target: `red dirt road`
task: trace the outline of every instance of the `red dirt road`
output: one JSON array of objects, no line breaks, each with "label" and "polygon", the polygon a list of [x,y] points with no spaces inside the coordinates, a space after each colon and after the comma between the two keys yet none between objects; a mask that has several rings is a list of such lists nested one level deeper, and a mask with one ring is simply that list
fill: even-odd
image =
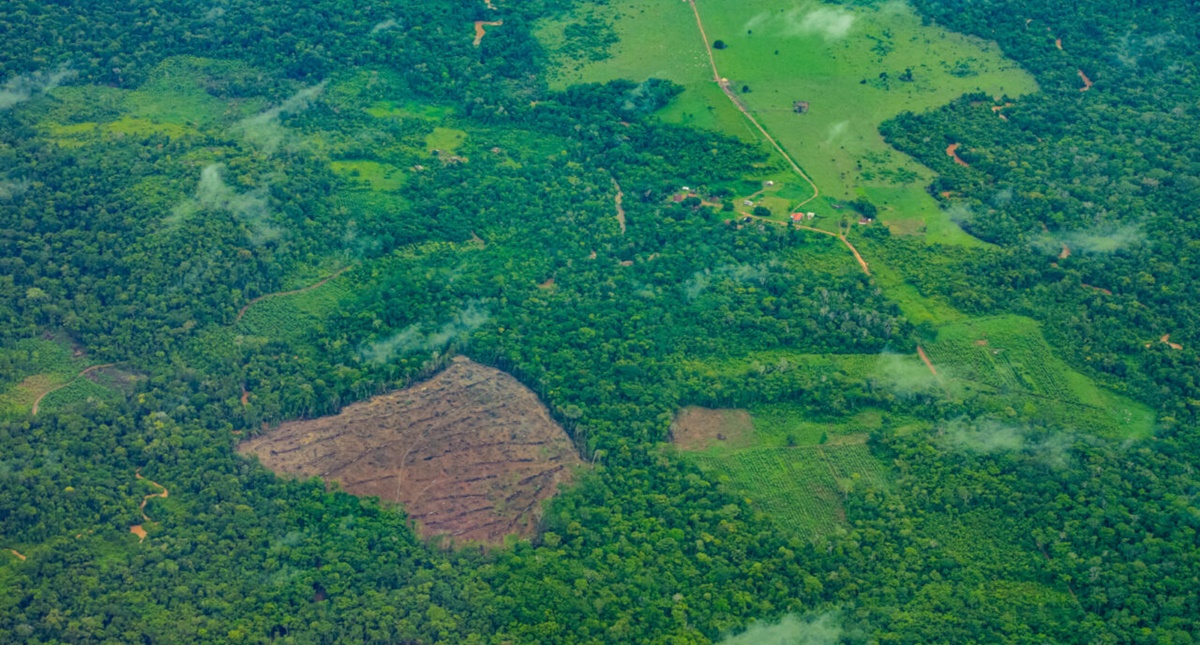
[{"label": "red dirt road", "polygon": [[[137,479],[146,481],[155,487],[160,488],[162,492],[150,494],[145,496],[139,507],[142,517],[145,522],[154,523],[145,513],[145,508],[149,500],[156,497],[163,498],[167,498],[169,494],[168,490],[162,485],[147,479],[140,475],[140,469],[134,474]],[[147,536],[147,532],[142,524],[130,526],[130,532],[139,537],[139,543],[143,541]]]},{"label": "red dirt road", "polygon": [[1082,69],[1078,70],[1078,74],[1084,84],[1084,87],[1080,88],[1080,92],[1085,92],[1091,89],[1094,84],[1086,74],[1085,74]]},{"label": "red dirt road", "polygon": [[970,168],[970,165],[960,157],[957,152],[961,144],[959,143],[953,143],[946,148],[946,154],[952,158],[959,165]]},{"label": "red dirt road", "polygon": [[490,26],[499,26],[503,25],[503,20],[499,20],[497,21],[475,21],[474,25],[475,31],[475,37],[473,43],[475,47],[480,46],[482,40],[486,33],[485,27]]},{"label": "red dirt road", "polygon": [[918,355],[928,368],[935,377],[939,375],[934,365],[922,347],[918,345],[917,348]]}]

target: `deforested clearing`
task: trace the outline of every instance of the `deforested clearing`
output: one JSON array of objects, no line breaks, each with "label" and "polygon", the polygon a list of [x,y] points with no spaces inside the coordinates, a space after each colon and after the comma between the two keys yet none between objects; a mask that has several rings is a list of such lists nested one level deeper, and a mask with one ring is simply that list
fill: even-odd
[{"label": "deforested clearing", "polygon": [[530,536],[535,530],[542,502],[552,496],[582,462],[567,435],[536,396],[507,373],[459,357],[449,367],[427,381],[347,406],[339,415],[290,422],[241,444],[239,452],[256,455],[264,465],[280,474],[304,477],[318,476],[338,483],[351,494],[402,503],[424,536],[444,535],[459,540],[498,544],[507,535]]},{"label": "deforested clearing", "polygon": [[693,406],[685,408],[679,412],[671,426],[672,443],[685,450],[702,450],[713,446],[742,447],[749,445],[754,427],[749,411],[742,409],[711,409]]}]

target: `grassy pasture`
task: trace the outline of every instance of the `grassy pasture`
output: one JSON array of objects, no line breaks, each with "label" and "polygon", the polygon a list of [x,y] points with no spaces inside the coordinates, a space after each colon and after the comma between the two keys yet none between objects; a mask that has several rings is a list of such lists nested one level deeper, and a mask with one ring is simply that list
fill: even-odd
[{"label": "grassy pasture", "polygon": [[874,456],[866,444],[867,433],[885,426],[884,416],[878,410],[866,410],[841,418],[811,419],[795,404],[778,403],[750,407],[753,430],[735,440],[730,429],[730,441],[705,443],[703,448],[680,453],[736,494],[744,496],[759,510],[769,515],[780,525],[801,535],[813,537],[834,532],[845,523],[842,498],[863,486],[886,487],[888,480],[887,467]]},{"label": "grassy pasture", "polygon": [[[751,111],[817,183],[824,195],[836,200],[866,196],[880,207],[882,219],[900,233],[925,234],[930,241],[964,244],[978,243],[951,222],[924,189],[933,172],[885,144],[877,130],[882,122],[904,111],[925,112],[972,90],[1014,97],[1037,90],[1033,78],[1002,57],[996,45],[923,24],[910,7],[900,1],[853,7],[798,0],[704,0],[698,4],[709,40],[722,40],[728,47],[714,51],[719,72],[731,82]],[[672,0],[621,0],[585,9],[610,21],[621,40],[604,60],[562,60],[554,83],[559,86],[624,78],[640,81],[655,76],[684,85],[686,92],[659,115],[668,122],[712,128],[752,140],[761,138],[712,81],[712,72],[689,4]],[[564,18],[542,24],[542,40],[552,49]],[[817,200],[809,208],[833,217],[828,200]],[[811,110],[802,116],[793,112],[793,101],[809,101]]]},{"label": "grassy pasture", "polygon": [[998,411],[1011,410],[1032,418],[1117,438],[1137,438],[1151,436],[1154,428],[1154,413],[1149,408],[1104,389],[1054,355],[1036,321],[1018,316],[998,316],[962,321],[939,328],[936,340],[925,349],[944,378],[962,384],[962,395],[985,397]]},{"label": "grassy pasture", "polygon": [[372,190],[381,191],[395,191],[404,185],[405,173],[400,169],[392,165],[366,160],[341,160],[331,162],[330,166],[334,173],[340,176],[363,182]]}]

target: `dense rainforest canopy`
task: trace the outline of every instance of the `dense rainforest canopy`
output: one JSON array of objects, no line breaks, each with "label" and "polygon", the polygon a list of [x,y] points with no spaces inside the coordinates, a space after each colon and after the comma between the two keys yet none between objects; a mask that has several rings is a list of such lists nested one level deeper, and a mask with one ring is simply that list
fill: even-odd
[{"label": "dense rainforest canopy", "polygon": [[[1041,91],[1012,100],[970,95],[929,113],[900,115],[882,128],[887,141],[939,173],[930,190],[981,245],[948,248],[874,224],[838,235],[731,215],[733,197],[783,165],[766,147],[717,132],[665,124],[654,116],[682,90],[665,80],[548,87],[549,54],[534,34],[538,20],[578,9],[573,0],[459,1],[124,0],[111,2],[9,0],[0,7],[0,589],[0,642],[709,643],[755,626],[813,642],[1193,643],[1200,635],[1200,369],[1200,223],[1200,15],[1193,1],[913,0],[924,20],[993,41],[1037,79]],[[486,546],[418,538],[402,508],[348,495],[328,481],[281,478],[234,451],[238,440],[292,418],[319,416],[429,376],[456,353],[507,371],[538,394],[589,466],[544,509],[536,538]],[[684,407],[778,409],[834,427],[848,419],[874,418],[859,447],[881,477],[842,476],[841,463],[814,447],[837,480],[822,531],[799,530],[703,462],[666,446],[677,410]],[[906,316],[898,292],[988,321],[1026,320],[1046,333],[1005,356],[962,342],[1016,377],[932,375],[899,357],[953,358],[952,330]],[[1150,432],[1123,432],[1077,392],[1145,414]],[[602,57],[612,38],[603,28],[580,26],[571,47]],[[876,271],[862,271],[847,251],[852,242]],[[779,445],[799,450],[805,439],[791,430]]]}]

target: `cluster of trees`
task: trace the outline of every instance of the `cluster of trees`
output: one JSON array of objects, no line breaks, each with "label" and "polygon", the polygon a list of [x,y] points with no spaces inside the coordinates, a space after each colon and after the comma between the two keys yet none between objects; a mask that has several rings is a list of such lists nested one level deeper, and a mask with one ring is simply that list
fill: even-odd
[{"label": "cluster of trees", "polygon": [[[1044,319],[1082,367],[1128,380],[1128,389],[1157,404],[1171,431],[1153,444],[1116,445],[1022,418],[1019,448],[999,451],[951,439],[991,421],[986,408],[839,372],[765,370],[713,376],[687,367],[775,349],[812,353],[911,352],[919,333],[867,275],[809,267],[796,259],[841,246],[829,236],[753,223],[737,226],[697,200],[667,200],[683,184],[714,196],[761,169],[764,151],[718,134],[664,126],[648,117],[680,91],[667,82],[593,84],[550,93],[541,82],[543,54],[528,30],[534,18],[565,7],[545,1],[503,7],[505,24],[473,48],[469,23],[493,13],[451,2],[317,3],[39,3],[18,1],[0,9],[13,37],[0,54],[7,76],[70,63],[84,82],[135,87],[169,56],[192,54],[243,61],[243,72],[205,82],[210,95],[276,104],[301,88],[332,78],[327,95],[285,124],[322,145],[264,151],[219,120],[185,135],[136,134],[72,148],[50,141],[45,125],[59,98],[42,96],[0,113],[0,147],[11,181],[29,181],[0,200],[0,340],[7,344],[52,330],[69,333],[99,359],[121,360],[148,376],[123,404],[81,403],[61,413],[0,421],[0,548],[19,547],[29,559],[0,565],[0,641],[159,640],[166,642],[709,642],[755,618],[836,610],[845,637],[892,642],[1187,642],[1196,635],[1197,517],[1188,500],[1195,489],[1194,350],[1140,344],[1146,326],[1188,343],[1190,254],[1172,239],[1196,240],[1187,220],[1170,215],[1185,204],[1193,113],[1150,110],[1159,92],[1189,92],[1136,79],[1139,70],[1172,75],[1175,63],[1139,63],[1080,94],[1060,59],[1028,46],[1024,15],[1050,22],[1069,43],[1089,34],[1061,3],[984,2],[1005,19],[984,29],[986,11],[919,0],[928,16],[1033,52],[1022,59],[1048,91],[1006,111],[1008,123],[965,100],[939,112],[894,121],[886,136],[945,173],[938,188],[966,194],[979,217],[965,225],[1002,246],[989,251],[931,250],[873,229],[870,250],[924,269],[908,278],[973,313],[1015,309]],[[233,453],[235,437],[289,417],[320,414],[422,376],[455,350],[510,371],[541,395],[595,468],[547,508],[539,538],[500,549],[443,549],[417,541],[401,512],[306,481],[283,481]],[[658,446],[680,405],[737,406],[770,401],[794,401],[817,415],[844,415],[869,406],[937,431],[877,432],[872,446],[896,474],[886,490],[858,484],[845,499],[846,530],[812,541],[784,533],[753,508]],[[239,337],[232,326],[242,306],[320,264],[351,267],[335,312],[298,337]],[[1111,253],[1082,248],[1054,263],[1037,249],[1043,223],[1052,235],[1083,234],[1134,207],[1153,212],[1140,229],[1150,240]],[[468,132],[455,163],[422,152],[435,123],[413,115],[379,120],[362,108],[415,94],[459,108],[446,124]],[[331,171],[330,159],[365,159],[407,170],[402,189],[375,193]],[[1120,25],[1160,26],[1160,13],[1119,6],[1108,12],[1093,39],[1115,44]],[[971,169],[942,163],[944,141],[960,142]],[[155,489],[135,478],[137,470],[172,493],[137,507]],[[1183,4],[1163,3],[1176,25],[1194,23]],[[1095,99],[1119,82],[1131,89],[1119,101]],[[1169,54],[1137,39],[1143,61]],[[1163,144],[1153,154],[1128,150],[1139,139]],[[625,231],[616,223],[616,191],[624,195]],[[1097,61],[1110,49],[1093,43],[1079,50]],[[360,66],[381,70],[369,83],[356,84]],[[151,533],[140,546],[127,530],[135,523]],[[28,371],[18,353],[3,374]],[[1082,118],[1104,109],[1112,121]]]}]

